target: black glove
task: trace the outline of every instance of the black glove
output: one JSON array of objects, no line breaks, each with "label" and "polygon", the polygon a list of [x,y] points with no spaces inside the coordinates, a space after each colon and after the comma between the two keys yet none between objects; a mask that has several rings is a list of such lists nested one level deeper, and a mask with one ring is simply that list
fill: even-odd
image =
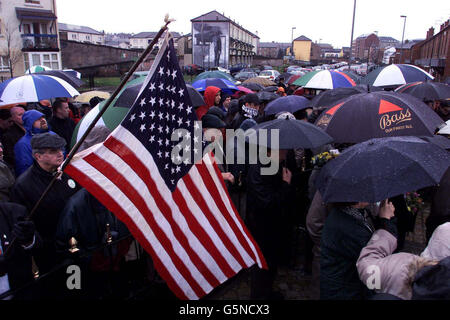
[{"label": "black glove", "polygon": [[30,245],[33,241],[33,239],[35,232],[35,226],[33,222],[29,220],[27,221],[18,221],[14,226],[12,231],[12,235],[17,238],[17,240],[21,245],[26,246]]},{"label": "black glove", "polygon": [[9,259],[5,257],[4,253],[4,251],[2,255],[0,255],[0,277],[5,275],[9,270],[8,271],[9,265]]}]

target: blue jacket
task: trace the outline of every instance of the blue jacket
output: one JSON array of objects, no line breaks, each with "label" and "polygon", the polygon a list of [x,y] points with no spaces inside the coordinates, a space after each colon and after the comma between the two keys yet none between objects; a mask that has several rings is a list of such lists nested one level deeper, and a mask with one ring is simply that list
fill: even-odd
[{"label": "blue jacket", "polygon": [[37,120],[44,116],[44,114],[36,110],[29,110],[24,113],[22,118],[24,127],[26,130],[26,134],[18,141],[14,147],[15,161],[15,171],[16,177],[20,176],[27,169],[33,164],[33,160],[31,144],[31,139],[33,135],[49,131],[50,133],[55,134],[54,132],[47,130],[42,130],[33,128],[33,123]]}]

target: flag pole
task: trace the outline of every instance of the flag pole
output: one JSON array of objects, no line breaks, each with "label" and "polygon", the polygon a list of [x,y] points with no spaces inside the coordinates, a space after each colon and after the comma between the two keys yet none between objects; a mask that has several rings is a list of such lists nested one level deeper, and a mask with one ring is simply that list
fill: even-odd
[{"label": "flag pole", "polygon": [[[65,168],[70,162],[78,150],[82,143],[86,138],[95,125],[105,112],[112,102],[117,96],[124,87],[133,73],[144,60],[146,57],[152,50],[154,46],[162,35],[168,28],[168,25],[174,20],[169,18],[167,14],[164,20],[165,24],[159,31],[155,37],[142,54],[139,58],[133,65],[121,82],[114,92],[107,100],[105,104],[102,109],[93,120],[89,126],[86,131],[80,139],[74,146],[71,150],[69,154],[62,164],[58,169],[58,172],[54,176],[47,187],[26,218],[26,220],[30,220],[31,218],[43,199],[47,194],[56,181],[62,174],[62,173]],[[17,238],[13,238],[9,246],[5,251],[5,257],[9,252],[13,246],[16,239]]]}]

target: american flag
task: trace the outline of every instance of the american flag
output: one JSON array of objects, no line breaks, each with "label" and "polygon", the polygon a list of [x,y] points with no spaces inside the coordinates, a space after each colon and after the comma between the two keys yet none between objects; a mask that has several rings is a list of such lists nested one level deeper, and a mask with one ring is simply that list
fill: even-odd
[{"label": "american flag", "polygon": [[[77,154],[64,171],[75,179],[127,225],[133,235],[151,256],[158,272],[179,299],[199,299],[243,269],[256,264],[262,268],[268,268],[258,246],[242,221],[230,199],[220,172],[210,153],[202,156],[201,143],[196,135],[196,118],[178,62],[172,41],[167,34],[139,94],[126,117],[104,142]],[[184,155],[190,155],[201,160],[193,164],[181,155],[181,147],[177,147],[180,141],[172,141],[172,133],[180,139],[194,140],[192,144],[183,145]],[[175,131],[182,128],[184,132]]]}]

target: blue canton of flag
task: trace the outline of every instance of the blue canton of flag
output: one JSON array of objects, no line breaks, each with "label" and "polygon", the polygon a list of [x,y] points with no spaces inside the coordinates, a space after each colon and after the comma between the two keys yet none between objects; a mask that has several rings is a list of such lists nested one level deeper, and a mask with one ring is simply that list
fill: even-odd
[{"label": "blue canton of flag", "polygon": [[[175,133],[178,139],[189,139],[194,136],[194,127],[197,119],[178,63],[172,38],[167,48],[159,61],[154,61],[157,65],[151,78],[146,80],[144,86],[131,109],[123,121],[122,126],[129,130],[151,154],[166,184],[172,192],[176,188],[177,183],[191,168],[194,158],[202,151],[190,144],[184,146],[184,150],[180,150],[179,142],[170,140],[176,129],[186,129]],[[175,147],[177,155],[171,153]]]}]

